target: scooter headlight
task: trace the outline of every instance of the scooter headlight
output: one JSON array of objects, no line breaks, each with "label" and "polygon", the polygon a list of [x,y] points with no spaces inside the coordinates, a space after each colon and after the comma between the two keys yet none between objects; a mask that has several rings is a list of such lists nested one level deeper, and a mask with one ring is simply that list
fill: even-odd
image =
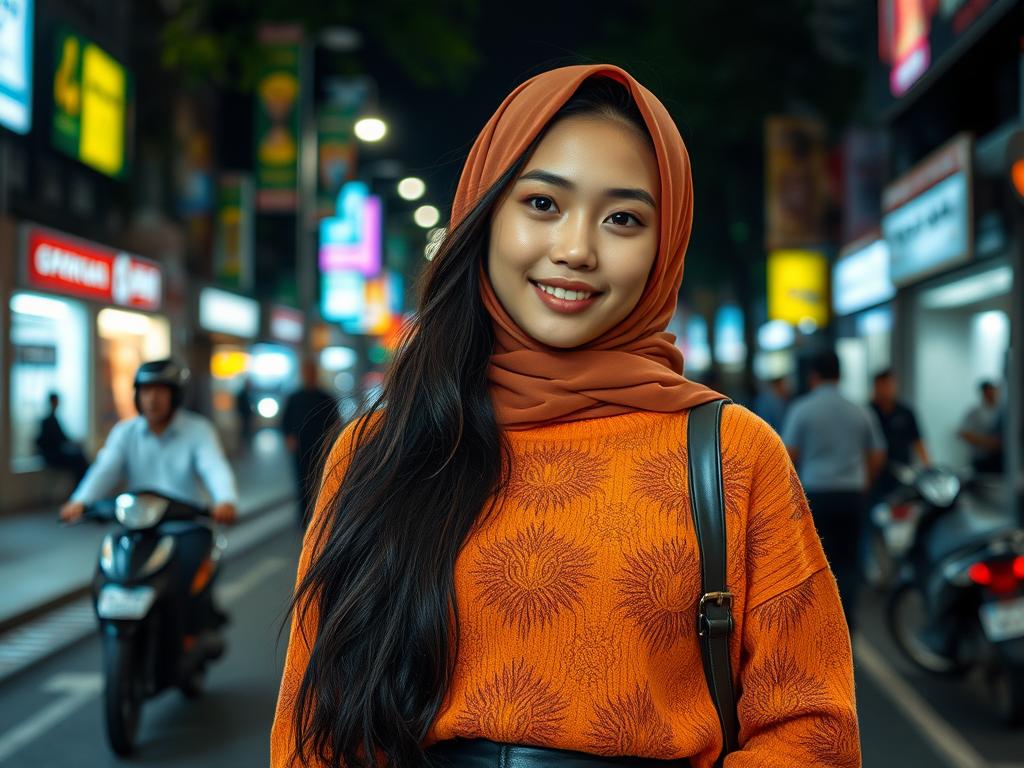
[{"label": "scooter headlight", "polygon": [[938,508],[946,508],[952,505],[960,493],[961,487],[959,478],[951,472],[941,470],[922,473],[917,482],[917,488],[924,500],[931,505]]},{"label": "scooter headlight", "polygon": [[115,501],[115,518],[124,526],[131,529],[145,529],[153,527],[163,518],[169,503],[166,499],[150,494],[137,494],[125,493],[118,496]]}]

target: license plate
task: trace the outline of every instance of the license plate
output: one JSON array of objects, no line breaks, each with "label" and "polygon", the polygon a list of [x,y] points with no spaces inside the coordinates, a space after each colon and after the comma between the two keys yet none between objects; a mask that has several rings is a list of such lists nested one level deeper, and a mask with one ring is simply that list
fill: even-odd
[{"label": "license plate", "polygon": [[102,588],[97,607],[97,612],[100,618],[109,619],[141,619],[146,615],[155,601],[156,593],[155,589],[151,587],[141,587],[127,588],[114,585],[107,585]]},{"label": "license plate", "polygon": [[993,642],[997,642],[1024,636],[1024,597],[1008,601],[989,603],[981,606],[980,617],[987,637]]}]

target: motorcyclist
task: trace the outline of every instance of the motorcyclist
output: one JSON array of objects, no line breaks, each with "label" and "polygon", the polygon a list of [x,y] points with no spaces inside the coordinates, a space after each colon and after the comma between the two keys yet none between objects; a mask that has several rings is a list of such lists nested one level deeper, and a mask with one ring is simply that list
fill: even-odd
[{"label": "motorcyclist", "polygon": [[[131,490],[147,490],[198,506],[205,506],[202,489],[206,489],[213,502],[211,517],[218,523],[231,525],[237,518],[235,479],[212,423],[201,415],[181,408],[185,387],[190,375],[188,369],[171,358],[143,363],[134,377],[135,404],[140,415],[120,421],[111,431],[103,448],[69,500],[60,510],[60,518],[67,523],[81,519],[87,505],[109,496],[121,485]],[[184,536],[179,542],[183,557],[198,567],[209,544],[199,536]],[[221,624],[226,617],[209,602],[209,607]]]}]

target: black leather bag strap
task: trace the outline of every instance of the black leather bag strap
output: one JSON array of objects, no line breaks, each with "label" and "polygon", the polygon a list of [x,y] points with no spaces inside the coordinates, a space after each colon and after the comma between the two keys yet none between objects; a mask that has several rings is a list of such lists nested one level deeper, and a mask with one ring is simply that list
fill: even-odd
[{"label": "black leather bag strap", "polygon": [[726,755],[738,748],[738,722],[729,648],[729,641],[734,625],[732,611],[733,596],[727,585],[727,550],[724,493],[721,465],[720,438],[721,413],[728,400],[719,400],[692,408],[689,413],[687,432],[689,494],[701,560],[702,590],[698,607],[697,626],[707,684],[719,717],[723,739],[723,750],[715,763],[716,768],[722,766]]}]

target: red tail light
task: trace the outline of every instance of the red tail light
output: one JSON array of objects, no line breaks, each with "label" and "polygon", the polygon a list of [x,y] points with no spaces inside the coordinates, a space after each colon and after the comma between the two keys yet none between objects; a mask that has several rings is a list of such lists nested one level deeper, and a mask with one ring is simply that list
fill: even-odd
[{"label": "red tail light", "polygon": [[901,504],[892,507],[890,511],[891,519],[895,521],[904,521],[910,519],[912,508],[910,504]]},{"label": "red tail light", "polygon": [[977,585],[987,587],[994,593],[1002,595],[1015,592],[1020,582],[1024,580],[1024,555],[1011,561],[1006,561],[987,563],[982,562],[976,563],[969,568],[968,575],[971,581]]}]

